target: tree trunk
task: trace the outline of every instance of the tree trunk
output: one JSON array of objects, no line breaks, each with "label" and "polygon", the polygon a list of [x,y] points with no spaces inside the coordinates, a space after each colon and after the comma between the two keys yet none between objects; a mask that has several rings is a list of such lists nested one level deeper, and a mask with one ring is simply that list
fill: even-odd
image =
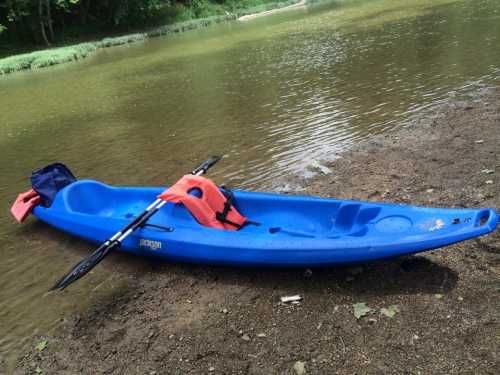
[{"label": "tree trunk", "polygon": [[52,41],[54,41],[54,34],[52,22],[51,9],[50,0],[46,0],[46,5],[47,21],[49,32],[51,42]]},{"label": "tree trunk", "polygon": [[130,1],[126,0],[126,13],[127,27],[127,31],[130,31],[130,15],[129,2]]},{"label": "tree trunk", "polygon": [[45,27],[43,11],[43,7],[42,0],[39,0],[38,7],[39,18],[41,35],[42,35],[42,38],[46,44],[46,45],[50,47],[51,45],[48,39],[46,34]]},{"label": "tree trunk", "polygon": [[90,0],[81,0],[80,3],[80,18],[82,26],[86,26],[88,21],[88,14],[90,6]]},{"label": "tree trunk", "polygon": [[59,17],[61,26],[61,31],[63,39],[64,37],[64,36],[66,25],[65,20],[65,16],[64,12],[58,12]]}]

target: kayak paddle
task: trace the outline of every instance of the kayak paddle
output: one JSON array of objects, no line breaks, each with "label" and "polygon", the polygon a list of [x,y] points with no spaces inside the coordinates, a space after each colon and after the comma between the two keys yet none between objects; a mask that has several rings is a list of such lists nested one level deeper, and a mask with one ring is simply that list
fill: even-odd
[{"label": "kayak paddle", "polygon": [[[134,231],[144,226],[153,215],[168,202],[158,198],[130,223],[106,241],[89,256],[78,263],[50,289],[52,290],[63,289],[85,275],[92,269],[105,257],[114,250],[118,249],[121,245],[124,239],[128,237]],[[206,171],[222,158],[218,156],[213,156],[192,171],[191,174],[198,176],[208,172]]]}]

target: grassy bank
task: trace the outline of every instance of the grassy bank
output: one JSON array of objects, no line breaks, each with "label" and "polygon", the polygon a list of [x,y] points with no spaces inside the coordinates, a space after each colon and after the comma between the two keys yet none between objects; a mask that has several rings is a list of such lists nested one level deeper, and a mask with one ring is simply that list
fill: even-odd
[{"label": "grassy bank", "polygon": [[299,0],[286,0],[275,2],[265,2],[255,5],[259,1],[250,1],[236,2],[229,6],[215,5],[211,8],[197,13],[202,16],[210,14],[215,15],[196,18],[197,14],[186,8],[175,17],[183,21],[164,25],[146,32],[106,38],[99,41],[89,42],[15,55],[0,59],[0,75],[4,75],[18,71],[41,68],[82,59],[94,53],[99,49],[143,41],[149,38],[188,31],[209,26],[217,23],[234,20],[242,16],[288,6],[299,2]]}]

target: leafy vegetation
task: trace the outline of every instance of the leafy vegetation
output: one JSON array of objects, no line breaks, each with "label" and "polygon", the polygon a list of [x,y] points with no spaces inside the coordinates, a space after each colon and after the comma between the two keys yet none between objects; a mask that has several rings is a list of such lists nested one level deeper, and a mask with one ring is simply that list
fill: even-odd
[{"label": "leafy vegetation", "polygon": [[356,319],[359,319],[365,316],[373,310],[365,304],[367,303],[361,302],[353,305],[354,313],[354,317],[355,315]]},{"label": "leafy vegetation", "polygon": [[39,342],[35,347],[36,350],[40,352],[44,350],[47,346],[48,342],[47,340],[43,340]]},{"label": "leafy vegetation", "polygon": [[169,24],[237,13],[242,10],[255,7],[265,7],[277,1],[273,0],[125,0],[109,0],[105,1],[89,0],[0,0],[0,42],[14,44],[39,45],[49,46],[86,35],[91,36],[113,33],[122,33],[141,28]]},{"label": "leafy vegetation", "polygon": [[[19,54],[0,59],[0,75],[22,70],[39,68],[84,58],[101,48],[143,41],[150,37],[186,31],[237,18],[242,15],[284,6],[297,2],[299,0],[284,0],[279,2],[270,0],[189,0],[183,1],[161,0],[110,0],[101,2],[90,0],[0,0],[0,55],[11,55],[13,51],[46,48],[50,49]],[[147,26],[153,29],[143,33],[133,33],[121,36],[108,37],[96,42],[86,42],[58,48],[50,48],[55,44],[64,44],[105,34],[121,34]]]}]

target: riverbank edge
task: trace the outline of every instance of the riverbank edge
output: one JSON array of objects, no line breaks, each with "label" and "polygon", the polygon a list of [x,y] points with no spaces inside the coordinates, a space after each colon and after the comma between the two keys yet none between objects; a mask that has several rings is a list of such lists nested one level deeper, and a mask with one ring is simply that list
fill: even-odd
[{"label": "riverbank edge", "polygon": [[233,13],[227,12],[223,15],[197,19],[165,25],[143,32],[136,33],[115,37],[107,37],[101,40],[92,42],[87,42],[10,56],[0,59],[0,77],[13,73],[26,70],[34,70],[64,63],[80,60],[90,56],[100,49],[145,41],[151,38],[184,32],[192,30],[204,28],[218,23],[234,21],[246,16],[256,17],[260,14],[270,15],[274,11],[294,7],[301,3],[305,6],[306,1],[302,0],[284,0],[261,5],[261,6],[238,10],[239,11]]},{"label": "riverbank edge", "polygon": [[[72,317],[62,325],[58,334],[34,338],[32,347],[19,357],[15,374],[33,373],[38,368],[49,373],[86,373],[89,368],[95,373],[123,374],[132,365],[135,372],[160,374],[181,373],[238,373],[242,368],[253,374],[280,374],[293,372],[294,361],[301,360],[310,373],[396,373],[411,372],[456,374],[466,372],[490,373],[495,364],[494,351],[483,349],[496,347],[491,328],[497,314],[494,303],[500,250],[500,231],[488,236],[418,255],[350,267],[308,271],[274,270],[247,270],[178,264],[152,264],[149,272],[132,277],[128,290],[107,303],[94,306],[85,315]],[[318,176],[307,183],[305,193],[342,198],[447,207],[500,207],[500,194],[494,182],[498,166],[497,149],[500,133],[500,88],[490,88],[477,97],[449,103],[412,122],[412,126],[374,137],[343,153],[339,159],[328,165],[335,173]],[[304,302],[297,307],[273,303],[278,295],[303,294]],[[352,312],[353,304],[362,301],[373,309],[368,318],[356,319]],[[394,317],[388,318],[374,312],[387,306],[398,306]],[[45,342],[43,351],[36,348],[39,342]],[[400,354],[394,355],[394,346],[400,347]]]},{"label": "riverbank edge", "polygon": [[307,4],[307,0],[300,0],[294,4],[289,5],[284,7],[268,10],[256,13],[249,14],[238,17],[238,21],[246,22],[260,17],[267,16],[283,11],[302,8],[306,6]]}]

